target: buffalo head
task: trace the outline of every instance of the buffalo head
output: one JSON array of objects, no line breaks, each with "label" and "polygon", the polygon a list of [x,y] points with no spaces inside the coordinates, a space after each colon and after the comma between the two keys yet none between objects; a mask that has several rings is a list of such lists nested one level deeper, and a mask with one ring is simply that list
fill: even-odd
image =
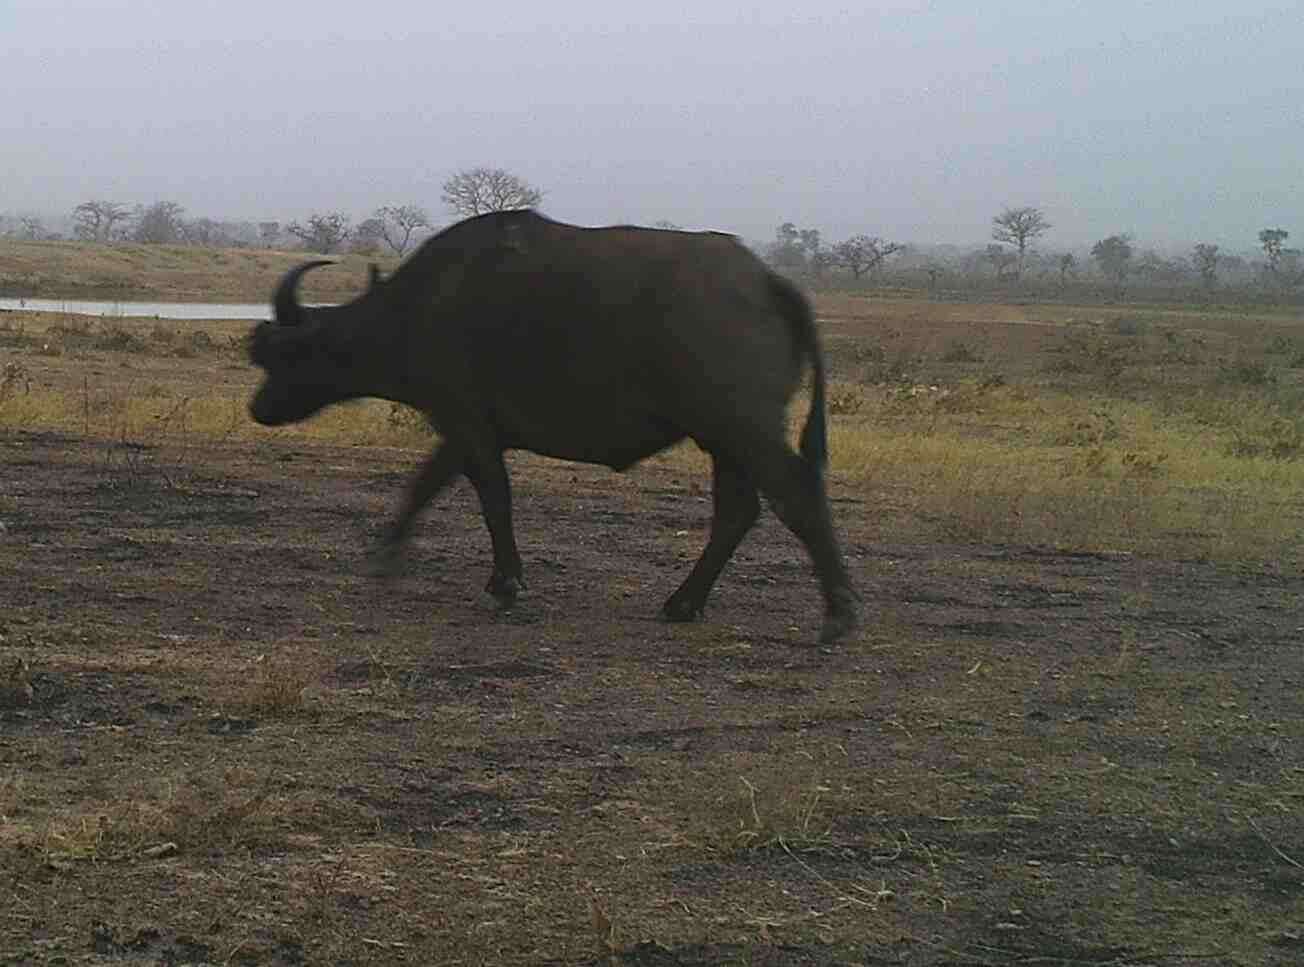
[{"label": "buffalo head", "polygon": [[[314,268],[333,263],[323,260],[305,262],[286,273],[272,297],[274,319],[256,326],[247,345],[251,361],[265,371],[265,379],[250,403],[251,417],[260,424],[274,426],[302,420],[330,404],[362,395],[349,338],[355,326],[348,324],[357,303],[338,307],[305,307],[297,300],[297,287],[302,276]],[[372,290],[378,285],[376,273],[372,273]]]}]

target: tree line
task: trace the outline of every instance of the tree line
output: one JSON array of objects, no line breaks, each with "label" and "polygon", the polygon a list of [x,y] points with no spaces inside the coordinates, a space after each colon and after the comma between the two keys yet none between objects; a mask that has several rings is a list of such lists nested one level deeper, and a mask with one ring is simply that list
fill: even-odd
[{"label": "tree line", "polygon": [[[314,212],[306,218],[285,223],[278,221],[219,221],[209,218],[189,218],[183,205],[169,199],[135,206],[113,200],[90,199],[75,206],[70,214],[71,234],[75,239],[101,243],[132,242],[141,244],[219,246],[254,246],[274,248],[296,243],[306,250],[329,254],[347,249],[369,255],[387,251],[400,257],[436,226],[425,206],[411,203],[381,206],[355,225],[348,214],[339,210]],[[459,171],[442,184],[443,204],[457,217],[467,217],[491,211],[533,207],[541,203],[543,192],[502,168],[478,167]],[[6,234],[22,239],[45,240],[59,237],[35,216],[20,216]]]},{"label": "tree line", "polygon": [[[1263,260],[1250,265],[1242,256],[1221,251],[1217,243],[1199,242],[1184,256],[1166,257],[1151,249],[1140,249],[1129,232],[1111,235],[1096,241],[1082,259],[1071,251],[1040,251],[1038,242],[1054,227],[1040,207],[1009,205],[992,217],[990,245],[947,257],[924,255],[914,247],[866,231],[828,245],[819,230],[784,221],[761,254],[780,271],[821,281],[840,275],[856,282],[883,278],[888,268],[922,274],[931,288],[956,275],[968,284],[983,278],[1006,285],[1049,280],[1065,287],[1092,269],[1120,292],[1131,283],[1173,286],[1196,283],[1211,292],[1228,278],[1242,284],[1251,279],[1283,293],[1304,287],[1304,253],[1287,245],[1291,232],[1279,227],[1266,227],[1256,236]],[[134,206],[112,200],[92,199],[78,204],[71,212],[72,236],[85,241],[279,248],[294,245],[310,251],[330,254],[345,250],[374,255],[387,252],[400,257],[437,227],[427,208],[415,203],[382,205],[356,224],[341,210],[314,212],[303,220],[238,222],[189,217],[181,204],[167,200]],[[477,167],[458,171],[442,184],[442,202],[454,217],[468,217],[491,211],[536,207],[545,193],[503,168]],[[36,216],[8,219],[10,237],[38,239],[55,237]],[[678,228],[665,220],[654,227]]]},{"label": "tree line", "polygon": [[802,228],[789,221],[780,224],[763,254],[777,269],[819,282],[838,272],[857,282],[865,277],[881,279],[906,273],[927,277],[929,287],[936,287],[947,275],[969,284],[983,278],[1006,285],[1045,280],[1064,286],[1083,277],[1090,269],[1121,292],[1130,283],[1179,286],[1196,283],[1211,291],[1229,278],[1241,283],[1254,280],[1280,292],[1304,288],[1304,252],[1286,245],[1290,232],[1278,227],[1261,229],[1256,239],[1264,260],[1253,265],[1238,254],[1223,252],[1216,243],[1197,242],[1185,256],[1165,257],[1153,249],[1140,249],[1131,233],[1119,233],[1097,240],[1085,254],[1090,265],[1071,251],[1040,252],[1037,242],[1053,227],[1043,211],[1035,206],[1005,207],[992,218],[990,245],[944,257],[875,235],[859,234],[828,246],[818,229]]}]

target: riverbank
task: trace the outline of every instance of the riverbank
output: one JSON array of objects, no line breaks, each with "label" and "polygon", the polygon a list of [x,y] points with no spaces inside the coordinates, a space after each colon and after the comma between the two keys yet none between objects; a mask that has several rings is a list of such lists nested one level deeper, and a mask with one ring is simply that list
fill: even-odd
[{"label": "riverbank", "polygon": [[[278,279],[289,269],[310,256],[302,252],[255,249],[222,249],[201,247],[0,239],[0,298],[174,303],[186,302],[265,304]],[[332,256],[339,264],[313,273],[304,280],[303,298],[308,301],[335,302],[350,298],[366,285],[370,258],[358,254]],[[393,268],[394,259],[379,259],[382,269]]]},{"label": "riverbank", "polygon": [[89,316],[104,319],[229,320],[257,321],[270,318],[271,309],[268,301],[252,303],[202,302],[144,302],[109,300],[48,299],[17,297],[0,297],[0,313],[31,314],[51,314]]}]

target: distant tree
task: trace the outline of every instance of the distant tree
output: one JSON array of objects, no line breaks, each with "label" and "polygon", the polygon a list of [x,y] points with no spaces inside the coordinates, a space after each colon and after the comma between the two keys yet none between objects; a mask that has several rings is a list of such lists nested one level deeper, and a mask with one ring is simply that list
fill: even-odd
[{"label": "distant tree", "polygon": [[174,244],[182,240],[184,229],[183,217],[185,208],[174,201],[160,201],[146,207],[138,207],[135,213],[131,237],[133,241],[148,244]]},{"label": "distant tree", "polygon": [[352,230],[349,242],[349,247],[352,252],[365,255],[375,255],[379,253],[383,239],[384,226],[381,220],[376,217],[365,219]]},{"label": "distant tree", "polygon": [[476,167],[457,172],[442,185],[443,201],[457,215],[469,217],[489,212],[537,207],[542,200],[543,192],[501,168]]},{"label": "distant tree", "polygon": [[1286,250],[1284,246],[1290,234],[1288,231],[1278,228],[1260,230],[1258,234],[1258,239],[1268,261],[1268,271],[1275,276],[1279,271],[1283,255]]},{"label": "distant tree", "polygon": [[260,221],[257,226],[259,243],[264,247],[269,248],[275,247],[281,237],[282,233],[281,224],[277,221]]},{"label": "distant tree", "polygon": [[879,237],[859,234],[836,244],[832,249],[831,258],[832,263],[852,272],[854,278],[859,279],[867,272],[871,273],[878,269],[887,258],[904,248],[900,243],[886,241]]},{"label": "distant tree", "polygon": [[327,254],[336,251],[350,235],[351,229],[349,217],[340,211],[327,213],[312,213],[305,224],[293,222],[286,227],[286,232],[300,239],[307,250]]},{"label": "distant tree", "polygon": [[107,242],[114,240],[118,233],[114,228],[130,217],[131,211],[127,205],[121,203],[103,200],[88,200],[76,206],[72,213],[75,236],[84,241]]},{"label": "distant tree", "polygon": [[1022,277],[1029,245],[1052,227],[1040,209],[1033,207],[1008,207],[993,219],[992,238],[998,242],[1014,245],[1017,252],[1014,273],[1016,278]]},{"label": "distant tree", "polygon": [[767,247],[766,254],[769,261],[777,268],[787,271],[800,271],[805,265],[805,256],[801,242],[801,234],[793,222],[784,222],[776,228],[775,240]]},{"label": "distant tree", "polygon": [[418,229],[431,227],[431,220],[425,209],[416,205],[403,205],[399,206],[382,206],[375,211],[372,220],[377,221],[378,239],[383,241],[395,254],[401,257],[410,245],[413,235]]},{"label": "distant tree", "polygon": [[1095,243],[1091,250],[1091,255],[1105,275],[1114,280],[1119,286],[1123,285],[1130,271],[1133,252],[1130,235],[1125,234],[1110,236]]},{"label": "distant tree", "polygon": [[1000,245],[992,244],[985,247],[983,254],[984,258],[994,266],[998,279],[1004,278],[1011,269],[1015,268],[1018,261],[1018,255],[1010,252]]},{"label": "distant tree", "polygon": [[192,245],[203,247],[224,247],[232,244],[232,238],[224,225],[211,218],[203,217],[187,221],[182,225],[182,234],[185,242]]},{"label": "distant tree", "polygon": [[1251,270],[1251,264],[1245,257],[1232,253],[1220,254],[1219,265],[1225,274],[1237,274],[1243,276],[1250,274]]},{"label": "distant tree", "polygon": [[1074,255],[1070,253],[1061,253],[1056,260],[1056,265],[1059,271],[1060,285],[1063,286],[1067,284],[1068,275],[1075,270],[1076,263],[1076,259]]},{"label": "distant tree", "polygon": [[19,237],[28,240],[39,240],[47,238],[47,232],[41,219],[35,216],[19,216]]},{"label": "distant tree", "polygon": [[1290,287],[1297,286],[1304,282],[1304,252],[1296,248],[1283,249],[1278,268],[1278,280],[1283,286]]},{"label": "distant tree", "polygon": [[799,244],[809,271],[817,277],[821,277],[833,262],[832,253],[824,247],[821,232],[817,229],[803,229],[798,232]]},{"label": "distant tree", "polygon": [[823,245],[821,233],[819,229],[799,229],[798,234],[799,244],[804,254],[809,258],[813,256],[821,250]]},{"label": "distant tree", "polygon": [[1220,257],[1218,244],[1200,243],[1195,245],[1192,251],[1192,261],[1200,276],[1203,285],[1208,289],[1213,289],[1217,283],[1217,270]]},{"label": "distant tree", "polygon": [[1133,272],[1152,283],[1180,283],[1189,279],[1191,267],[1184,259],[1167,259],[1152,249],[1144,249],[1133,262]]},{"label": "distant tree", "polygon": [[683,231],[682,227],[670,220],[660,219],[653,223],[652,227],[660,230],[679,231]]},{"label": "distant tree", "polygon": [[1283,229],[1276,228],[1261,230],[1258,237],[1267,259],[1266,276],[1270,282],[1283,288],[1290,288],[1304,282],[1304,254],[1298,249],[1285,247],[1285,243],[1291,233]]}]

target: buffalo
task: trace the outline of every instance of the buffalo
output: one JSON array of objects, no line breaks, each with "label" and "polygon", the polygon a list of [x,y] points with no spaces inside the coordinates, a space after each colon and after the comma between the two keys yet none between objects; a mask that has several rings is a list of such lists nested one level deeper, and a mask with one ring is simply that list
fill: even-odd
[{"label": "buffalo", "polygon": [[[825,370],[813,314],[804,296],[730,235],[627,227],[586,228],[560,223],[527,209],[475,216],[432,236],[385,279],[373,268],[366,293],[343,305],[303,306],[295,293],[303,273],[328,262],[310,261],[287,272],[273,295],[274,319],[256,326],[249,339],[249,358],[266,373],[249,406],[253,420],[269,427],[303,420],[329,404],[371,396],[409,405],[425,415],[442,439],[415,478],[375,557],[380,571],[394,572],[419,513],[450,482],[464,474],[476,489],[492,543],[493,569],[486,590],[507,607],[524,588],[522,564],[515,541],[505,450],[515,449],[622,470],[688,437],[712,457],[713,515],[707,546],[687,577],[662,606],[665,619],[682,622],[700,617],[716,578],[760,512],[759,493],[807,549],[826,603],[820,642],[835,642],[857,627],[858,604],[834,535],[824,481],[827,460]],[[788,442],[785,413],[808,364],[814,373],[811,403],[796,452]]]}]

